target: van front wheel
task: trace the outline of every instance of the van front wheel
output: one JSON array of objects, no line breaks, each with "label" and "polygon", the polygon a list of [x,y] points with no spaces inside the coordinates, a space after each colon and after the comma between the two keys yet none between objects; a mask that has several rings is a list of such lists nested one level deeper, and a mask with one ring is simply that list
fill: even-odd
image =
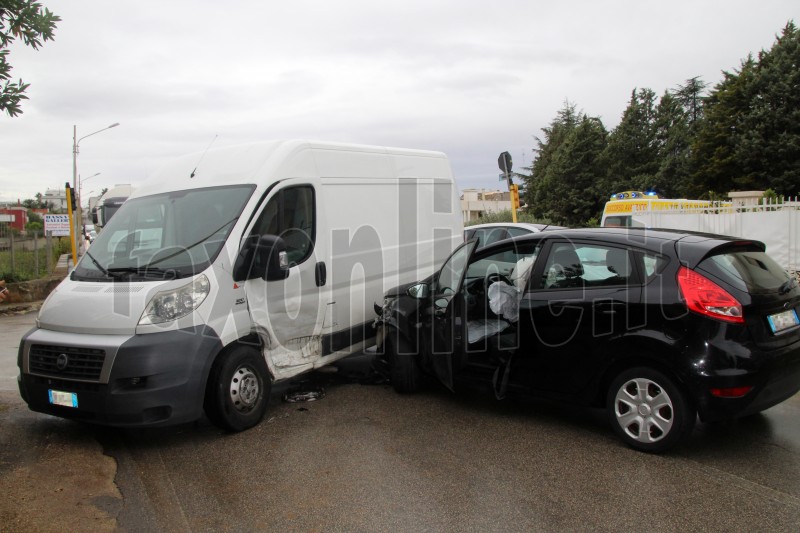
[{"label": "van front wheel", "polygon": [[236,432],[248,429],[258,424],[263,417],[269,401],[271,382],[266,364],[261,353],[250,347],[241,346],[236,348],[215,362],[210,375],[205,400],[205,411],[212,423],[223,429]]}]

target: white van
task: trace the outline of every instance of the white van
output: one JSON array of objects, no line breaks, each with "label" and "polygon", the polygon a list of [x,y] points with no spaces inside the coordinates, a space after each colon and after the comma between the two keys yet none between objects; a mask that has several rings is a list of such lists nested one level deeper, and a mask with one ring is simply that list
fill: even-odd
[{"label": "white van", "polygon": [[71,273],[44,302],[35,328],[25,335],[20,344],[18,389],[32,411],[116,426],[166,425],[196,420],[205,412],[215,424],[236,432],[258,424],[268,403],[271,383],[323,366],[375,344],[374,306],[388,289],[432,274],[462,239],[463,229],[457,191],[447,157],[439,152],[300,141],[277,141],[214,150],[182,158],[158,172],[121,207]]}]

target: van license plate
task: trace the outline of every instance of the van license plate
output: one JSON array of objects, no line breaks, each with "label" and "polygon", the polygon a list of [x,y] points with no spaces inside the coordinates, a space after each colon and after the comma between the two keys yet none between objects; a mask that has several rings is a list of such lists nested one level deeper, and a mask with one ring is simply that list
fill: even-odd
[{"label": "van license plate", "polygon": [[779,333],[795,326],[800,325],[800,321],[794,308],[786,311],[768,316],[767,318],[773,333]]},{"label": "van license plate", "polygon": [[78,397],[76,393],[66,392],[54,390],[48,390],[49,402],[54,405],[76,408],[78,407]]}]

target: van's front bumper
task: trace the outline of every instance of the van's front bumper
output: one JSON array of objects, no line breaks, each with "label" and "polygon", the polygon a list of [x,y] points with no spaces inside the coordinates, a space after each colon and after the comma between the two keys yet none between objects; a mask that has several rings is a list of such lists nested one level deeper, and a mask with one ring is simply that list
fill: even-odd
[{"label": "van's front bumper", "polygon": [[[21,341],[18,360],[20,371],[18,383],[21,396],[32,410],[57,416],[107,425],[132,427],[169,425],[192,421],[202,417],[206,381],[211,365],[222,346],[217,334],[205,325],[192,328],[144,335],[94,335],[67,333],[35,328],[26,334]],[[67,403],[75,406],[65,406],[58,403]]]}]

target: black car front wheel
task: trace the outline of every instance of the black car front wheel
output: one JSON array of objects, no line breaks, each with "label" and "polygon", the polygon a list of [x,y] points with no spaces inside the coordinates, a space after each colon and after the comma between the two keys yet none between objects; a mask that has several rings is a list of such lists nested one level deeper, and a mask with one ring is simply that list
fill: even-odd
[{"label": "black car front wheel", "polygon": [[410,345],[398,330],[390,328],[385,339],[386,355],[390,370],[390,381],[395,390],[400,393],[412,393],[421,389],[422,375],[417,354],[412,350]]},{"label": "black car front wheel", "polygon": [[694,427],[696,416],[696,411],[684,394],[669,377],[657,370],[645,367],[630,368],[622,373],[612,382],[607,395],[607,404],[609,419],[615,431],[625,443],[634,448],[645,452],[656,453],[664,452],[673,447],[689,435]]}]

